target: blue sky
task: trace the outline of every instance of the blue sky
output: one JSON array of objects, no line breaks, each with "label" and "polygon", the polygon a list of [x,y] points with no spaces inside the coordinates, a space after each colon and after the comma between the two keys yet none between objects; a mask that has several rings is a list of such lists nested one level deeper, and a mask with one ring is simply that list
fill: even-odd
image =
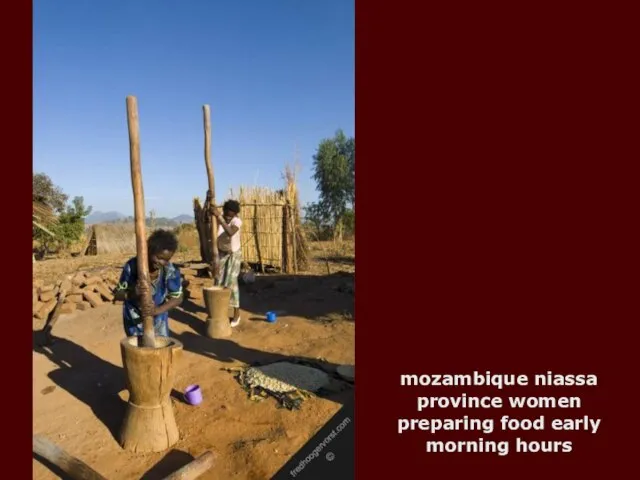
[{"label": "blue sky", "polygon": [[281,188],[283,167],[298,157],[301,201],[308,202],[318,198],[311,175],[312,157],[320,141],[342,128],[348,136],[354,135],[354,8],[351,0],[192,0],[185,2],[162,0],[60,1],[34,0],[33,158],[35,172],[44,172],[70,196],[84,196],[85,202],[100,211],[114,210],[131,215],[133,206],[130,178],[125,99],[128,94],[137,96],[140,116],[141,153],[147,211],[154,209],[160,217],[192,213],[192,197],[206,194],[207,184],[203,150],[202,104],[212,105],[212,150],[218,199],[224,198],[232,187],[256,184]]}]

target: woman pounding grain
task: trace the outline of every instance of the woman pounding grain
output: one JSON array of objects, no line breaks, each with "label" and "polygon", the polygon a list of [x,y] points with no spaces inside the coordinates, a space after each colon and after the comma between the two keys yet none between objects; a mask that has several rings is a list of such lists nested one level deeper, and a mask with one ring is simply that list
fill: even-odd
[{"label": "woman pounding grain", "polygon": [[238,283],[238,278],[241,270],[242,260],[240,229],[242,225],[242,220],[237,216],[240,212],[240,206],[238,202],[233,200],[228,200],[223,206],[223,215],[212,205],[212,214],[217,218],[218,224],[218,237],[217,237],[219,257],[216,275],[217,285],[231,289],[230,305],[233,309],[234,313],[231,322],[232,327],[238,326],[240,322],[240,295]]},{"label": "woman pounding grain", "polygon": [[[150,288],[153,303],[154,331],[157,336],[169,337],[168,320],[168,312],[181,304],[183,298],[181,277],[179,269],[171,263],[171,259],[179,247],[176,235],[169,231],[160,229],[153,232],[148,241]],[[138,288],[138,281],[137,258],[135,257],[127,262],[123,268],[119,283],[115,291],[115,300],[124,301],[123,314],[123,324],[127,336],[141,336],[143,332],[142,317],[139,301],[142,295]]]}]

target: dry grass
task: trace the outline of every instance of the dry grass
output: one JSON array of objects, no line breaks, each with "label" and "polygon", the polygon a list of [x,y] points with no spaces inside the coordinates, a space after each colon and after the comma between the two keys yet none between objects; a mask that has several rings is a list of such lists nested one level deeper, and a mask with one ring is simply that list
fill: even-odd
[{"label": "dry grass", "polygon": [[187,224],[183,224],[177,227],[174,231],[178,237],[179,245],[179,252],[196,251],[199,249],[199,239],[197,230],[194,224],[189,223]]},{"label": "dry grass", "polygon": [[86,252],[87,255],[121,254],[136,253],[136,248],[135,225],[131,223],[125,224],[100,224],[92,226],[89,236],[89,240]]},{"label": "dry grass", "polygon": [[305,231],[302,227],[301,211],[297,186],[297,168],[286,164],[283,176],[286,183],[285,194],[290,207],[290,211],[294,228],[292,228],[292,254],[291,258],[293,258],[295,263],[295,271],[303,270],[307,267],[309,251],[307,237]]},{"label": "dry grass", "polygon": [[309,243],[310,249],[310,261],[307,270],[311,273],[321,275],[331,274],[340,271],[352,273],[355,272],[355,244],[353,240],[346,240],[342,241],[322,241],[324,242],[315,241]]}]

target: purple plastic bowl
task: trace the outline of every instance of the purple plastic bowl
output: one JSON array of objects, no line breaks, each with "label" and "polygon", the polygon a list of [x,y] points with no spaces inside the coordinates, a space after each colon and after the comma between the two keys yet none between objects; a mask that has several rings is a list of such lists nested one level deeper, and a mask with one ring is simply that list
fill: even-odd
[{"label": "purple plastic bowl", "polygon": [[203,399],[201,390],[199,385],[191,385],[186,388],[184,395],[186,401],[191,405],[199,405]]}]

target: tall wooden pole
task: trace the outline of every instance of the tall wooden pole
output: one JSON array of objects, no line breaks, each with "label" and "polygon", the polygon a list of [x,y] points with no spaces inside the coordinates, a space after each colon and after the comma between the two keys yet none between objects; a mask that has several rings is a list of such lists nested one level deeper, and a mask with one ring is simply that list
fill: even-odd
[{"label": "tall wooden pole", "polygon": [[[215,190],[214,173],[211,158],[211,130],[210,105],[203,105],[204,132],[205,140],[204,146],[205,162],[207,172],[208,180],[210,207],[215,207]],[[213,280],[213,285],[216,286],[216,276],[218,261],[218,248],[217,244],[218,230],[218,223],[216,218],[209,212],[211,228],[212,258],[211,269]]]},{"label": "tall wooden pole", "polygon": [[134,199],[134,213],[137,257],[138,283],[142,295],[139,301],[143,318],[143,328],[142,347],[156,347],[153,316],[151,309],[153,304],[151,296],[149,277],[149,265],[145,224],[144,192],[143,188],[140,155],[138,106],[136,98],[130,95],[126,99],[130,149],[130,156],[131,176]]}]

